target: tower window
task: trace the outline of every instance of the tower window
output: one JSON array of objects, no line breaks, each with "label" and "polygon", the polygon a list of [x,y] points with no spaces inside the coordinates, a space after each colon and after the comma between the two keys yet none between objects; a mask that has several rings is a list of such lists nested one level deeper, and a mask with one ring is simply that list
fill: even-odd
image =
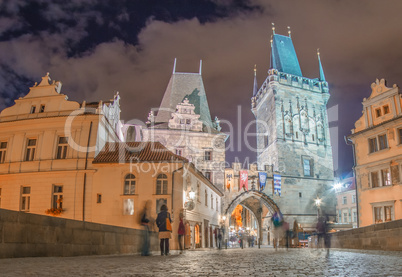
[{"label": "tower window", "polygon": [[298,132],[296,132],[296,139],[298,139]]},{"label": "tower window", "polygon": [[264,138],[264,147],[268,147],[269,142],[268,135],[265,135]]},{"label": "tower window", "polygon": [[37,106],[32,105],[31,108],[30,112],[31,114],[35,113],[36,107]]},{"label": "tower window", "polygon": [[303,197],[302,196],[302,193],[300,191],[299,193],[299,198]]},{"label": "tower window", "polygon": [[381,109],[379,108],[375,110],[376,116],[376,117],[380,117],[382,114],[381,113]]},{"label": "tower window", "polygon": [[390,106],[387,105],[383,106],[383,111],[384,115],[389,113],[390,112],[389,107]]},{"label": "tower window", "polygon": [[314,139],[314,134],[312,134],[312,141],[314,141],[315,137]]},{"label": "tower window", "polygon": [[39,113],[43,113],[45,109],[45,105],[40,105],[40,108]]},{"label": "tower window", "polygon": [[313,175],[313,160],[309,158],[305,157],[302,158],[303,168],[304,176],[308,177],[312,177]]},{"label": "tower window", "polygon": [[205,151],[204,156],[204,160],[209,161],[213,160],[212,159],[212,151],[208,150],[210,151]]}]

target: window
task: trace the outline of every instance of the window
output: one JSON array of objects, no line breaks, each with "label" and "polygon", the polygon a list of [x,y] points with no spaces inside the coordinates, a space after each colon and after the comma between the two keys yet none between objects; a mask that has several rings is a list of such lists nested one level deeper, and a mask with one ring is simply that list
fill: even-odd
[{"label": "window", "polygon": [[208,171],[206,173],[205,171],[205,176],[210,182],[212,179],[212,173]]},{"label": "window", "polygon": [[385,218],[385,222],[391,221],[392,219],[392,206],[384,206],[384,212]]},{"label": "window", "polygon": [[40,108],[39,113],[43,113],[45,109],[45,105],[40,105]]},{"label": "window", "polygon": [[22,187],[21,190],[21,203],[20,210],[22,211],[29,212],[30,208],[30,194],[31,188],[29,187]]},{"label": "window", "polygon": [[343,215],[343,222],[346,223],[347,223],[347,217],[348,213],[346,212],[344,212]]},{"label": "window", "polygon": [[383,208],[381,207],[374,207],[374,219],[375,223],[379,223],[383,222],[382,213],[381,209]]},{"label": "window", "polygon": [[355,211],[353,211],[353,222],[357,222],[357,212]]},{"label": "window", "polygon": [[209,151],[205,151],[204,156],[204,160],[209,161],[213,160],[212,159],[212,151],[208,150]]},{"label": "window", "polygon": [[211,192],[211,209],[213,209],[213,202],[214,204],[213,200],[213,196]]},{"label": "window", "polygon": [[384,115],[389,113],[390,112],[389,107],[390,106],[387,105],[383,106],[383,111]]},{"label": "window", "polygon": [[7,146],[7,142],[0,142],[0,163],[4,163],[5,159],[6,152]]},{"label": "window", "polygon": [[371,182],[372,188],[379,187],[379,183],[378,172],[371,172]]},{"label": "window", "polygon": [[123,214],[126,215],[134,215],[134,199],[124,199],[123,206]]},{"label": "window", "polygon": [[313,169],[312,163],[313,161],[311,159],[307,158],[302,158],[303,164],[303,168],[304,176],[312,177],[313,176],[313,172],[312,167]]},{"label": "window", "polygon": [[27,144],[26,152],[25,161],[30,161],[34,160],[36,147],[36,139],[28,139]]},{"label": "window", "polygon": [[352,195],[352,204],[356,203],[356,195]]},{"label": "window", "polygon": [[298,139],[298,132],[296,132],[296,139]]},{"label": "window", "polygon": [[156,187],[156,194],[160,195],[163,194],[167,194],[167,184],[168,186],[167,180],[167,176],[164,174],[159,174],[157,178]]},{"label": "window", "polygon": [[[216,210],[218,213],[218,205],[219,201],[218,203],[218,198],[216,198]],[[1,195],[1,188],[0,190],[0,197]],[[0,198],[0,200],[1,200],[1,199]]]},{"label": "window", "polygon": [[299,193],[299,198],[303,197],[302,196],[302,193],[300,191]]},{"label": "window", "polygon": [[399,144],[402,144],[402,128],[400,129],[398,129],[399,139]]},{"label": "window", "polygon": [[190,125],[191,123],[191,119],[186,119],[186,124]]},{"label": "window", "polygon": [[66,159],[68,143],[68,137],[59,137],[58,141],[57,154],[56,159]]},{"label": "window", "polygon": [[176,151],[176,155],[183,156],[183,149],[179,148],[177,148]]},{"label": "window", "polygon": [[314,141],[315,140],[314,135],[313,133],[312,135],[312,141]]},{"label": "window", "polygon": [[205,206],[208,206],[208,194],[206,189],[205,192]]},{"label": "window", "polygon": [[387,167],[387,169],[383,169],[381,170],[382,186],[390,186],[391,184],[391,176],[390,171]]},{"label": "window", "polygon": [[377,139],[376,137],[374,138],[370,138],[369,141],[369,153],[372,153],[378,151],[377,144]]},{"label": "window", "polygon": [[35,113],[36,107],[37,106],[32,105],[34,106],[31,106],[30,114],[31,114]]},{"label": "window", "polygon": [[269,139],[267,135],[265,135],[264,138],[264,147],[268,147],[269,141]]},{"label": "window", "polygon": [[378,136],[379,140],[379,149],[382,150],[388,148],[387,138],[386,134],[385,134]]},{"label": "window", "polygon": [[197,201],[200,202],[200,183],[197,182]]},{"label": "window", "polygon": [[136,183],[135,179],[135,175],[131,174],[127,174],[124,181],[124,195],[131,195],[135,194],[135,183]]},{"label": "window", "polygon": [[376,117],[380,117],[382,114],[381,113],[381,109],[379,108],[378,107],[375,111]]},{"label": "window", "polygon": [[97,203],[102,203],[102,194],[97,194]]},{"label": "window", "polygon": [[347,196],[343,196],[342,202],[343,204],[347,204]]},{"label": "window", "polygon": [[62,209],[63,205],[62,206],[63,198],[63,186],[55,185],[53,187],[52,207],[52,208],[57,209]]}]

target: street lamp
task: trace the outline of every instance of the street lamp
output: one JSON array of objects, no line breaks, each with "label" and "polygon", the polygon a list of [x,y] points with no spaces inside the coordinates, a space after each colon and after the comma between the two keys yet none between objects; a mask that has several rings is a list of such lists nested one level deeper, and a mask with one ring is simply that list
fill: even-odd
[{"label": "street lamp", "polygon": [[190,191],[189,194],[189,196],[190,200],[194,200],[195,198],[195,192],[194,191]]},{"label": "street lamp", "polygon": [[320,204],[321,206],[322,201],[321,199],[317,197],[315,200],[315,204],[317,207],[317,218],[319,218],[320,208]]}]

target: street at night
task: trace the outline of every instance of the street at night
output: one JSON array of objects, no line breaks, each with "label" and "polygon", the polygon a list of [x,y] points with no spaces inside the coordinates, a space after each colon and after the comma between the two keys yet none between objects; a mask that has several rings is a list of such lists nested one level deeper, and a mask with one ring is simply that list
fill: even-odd
[{"label": "street at night", "polygon": [[367,276],[401,276],[402,266],[400,262],[402,258],[402,253],[394,251],[349,250],[332,249],[328,258],[324,249],[314,250],[306,248],[300,249],[280,249],[276,251],[272,248],[265,247],[260,249],[256,248],[238,248],[223,250],[203,250],[187,251],[181,255],[176,252],[169,256],[156,255],[148,257],[137,255],[86,256],[82,257],[51,257],[4,259],[0,260],[0,271],[3,276],[131,276]]}]

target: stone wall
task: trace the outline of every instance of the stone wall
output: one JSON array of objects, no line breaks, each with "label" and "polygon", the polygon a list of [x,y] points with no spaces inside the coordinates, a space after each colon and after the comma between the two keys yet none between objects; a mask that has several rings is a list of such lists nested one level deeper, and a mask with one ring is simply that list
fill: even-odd
[{"label": "stone wall", "polygon": [[[365,249],[374,250],[381,250],[402,251],[402,220],[398,220],[389,222],[377,224],[369,226],[331,233],[331,248]],[[315,242],[316,236],[312,236],[309,242],[309,247],[315,247]]]},{"label": "stone wall", "polygon": [[[142,241],[141,230],[120,227],[66,219],[0,209],[0,258],[25,257],[48,256],[67,256],[90,255],[125,254],[140,253]],[[159,245],[157,233],[151,233],[151,250],[155,251],[159,249]]]}]

